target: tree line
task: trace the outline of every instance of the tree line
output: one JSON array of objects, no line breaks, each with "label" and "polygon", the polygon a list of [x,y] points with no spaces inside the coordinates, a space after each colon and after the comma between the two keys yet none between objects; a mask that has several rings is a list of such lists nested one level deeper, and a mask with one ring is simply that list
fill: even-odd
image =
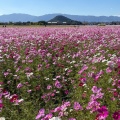
[{"label": "tree line", "polygon": [[120,25],[120,21],[106,22],[85,22],[87,21],[82,22],[78,22],[64,23],[49,23],[45,21],[32,22],[28,21],[26,22],[0,22],[0,25],[3,25],[5,27],[8,25],[28,25],[26,26],[33,25],[45,25],[43,26],[52,25],[98,25],[102,26],[107,25]]}]

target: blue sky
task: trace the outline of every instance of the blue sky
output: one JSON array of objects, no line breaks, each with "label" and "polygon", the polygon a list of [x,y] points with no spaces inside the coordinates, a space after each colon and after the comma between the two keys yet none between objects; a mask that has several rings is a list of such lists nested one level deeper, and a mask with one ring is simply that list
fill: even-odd
[{"label": "blue sky", "polygon": [[113,15],[120,16],[120,0],[0,0],[0,15],[6,14],[17,13],[24,13],[38,16],[46,14],[57,13],[71,14],[76,15],[93,15],[100,16],[104,15],[108,16]]}]

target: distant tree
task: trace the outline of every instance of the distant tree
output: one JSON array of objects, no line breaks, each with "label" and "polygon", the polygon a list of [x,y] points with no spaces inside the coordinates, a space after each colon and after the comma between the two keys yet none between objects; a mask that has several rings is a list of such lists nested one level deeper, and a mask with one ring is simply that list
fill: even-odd
[{"label": "distant tree", "polygon": [[45,25],[46,27],[47,23],[46,21],[45,21],[38,21],[38,25]]},{"label": "distant tree", "polygon": [[23,23],[21,22],[15,22],[14,25],[23,25]]},{"label": "distant tree", "polygon": [[11,25],[15,24],[14,23],[10,21],[8,24]]},{"label": "distant tree", "polygon": [[31,25],[31,22],[29,21],[27,21],[26,25]]}]

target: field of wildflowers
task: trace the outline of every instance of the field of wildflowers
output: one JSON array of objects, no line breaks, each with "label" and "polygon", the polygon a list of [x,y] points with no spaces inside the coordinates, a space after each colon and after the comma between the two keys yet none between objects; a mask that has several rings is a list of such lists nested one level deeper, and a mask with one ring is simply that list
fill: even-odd
[{"label": "field of wildflowers", "polygon": [[26,27],[20,28],[0,28],[0,116],[5,117],[6,120],[74,120],[120,120],[120,27],[116,26],[92,27],[87,26],[77,28],[73,27],[61,28],[52,28],[47,27],[43,28],[24,28]]}]

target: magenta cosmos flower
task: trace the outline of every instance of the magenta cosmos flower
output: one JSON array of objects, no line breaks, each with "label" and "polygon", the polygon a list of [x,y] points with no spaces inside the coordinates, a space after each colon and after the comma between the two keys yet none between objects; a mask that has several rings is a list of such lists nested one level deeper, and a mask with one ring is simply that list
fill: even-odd
[{"label": "magenta cosmos flower", "polygon": [[10,100],[10,102],[14,103],[15,102],[18,100],[18,95],[14,94],[14,96],[13,94]]},{"label": "magenta cosmos flower", "polygon": [[0,109],[3,108],[3,103],[0,103]]},{"label": "magenta cosmos flower", "polygon": [[108,116],[109,113],[107,107],[105,106],[100,107],[97,111],[98,111],[98,115],[96,116],[100,119],[98,120],[105,120]]},{"label": "magenta cosmos flower", "polygon": [[114,111],[113,118],[115,120],[120,120],[120,111],[116,111],[115,113]]}]

